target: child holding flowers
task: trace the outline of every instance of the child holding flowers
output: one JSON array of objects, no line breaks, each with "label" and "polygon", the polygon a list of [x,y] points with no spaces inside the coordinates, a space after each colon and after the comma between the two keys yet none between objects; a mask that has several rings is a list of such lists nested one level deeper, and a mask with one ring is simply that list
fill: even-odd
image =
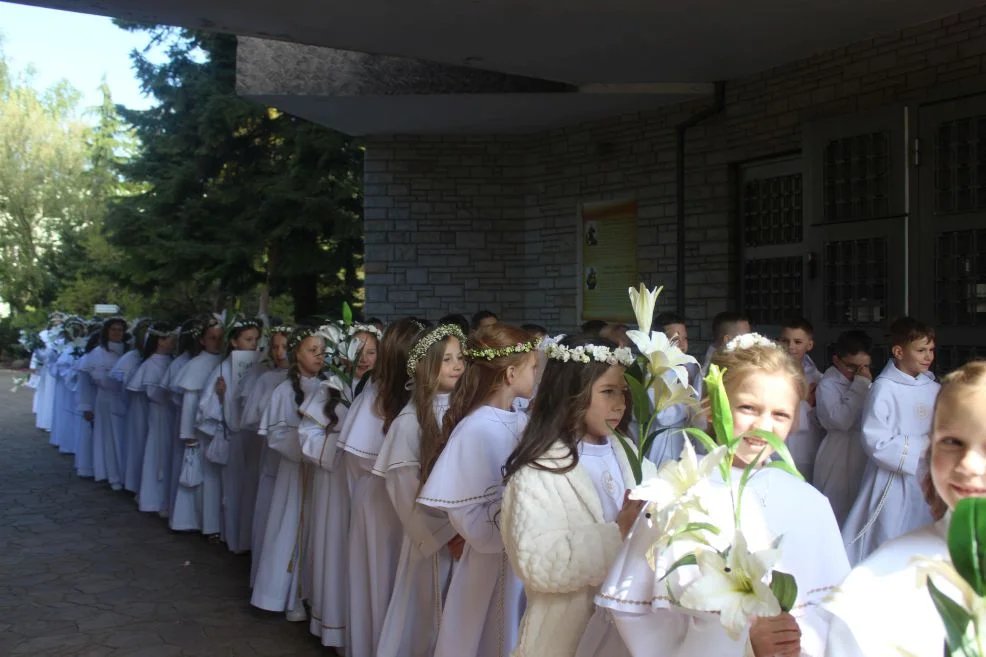
[{"label": "child holding flowers", "polygon": [[[826,656],[831,657],[941,657],[947,632],[923,580],[931,573],[933,582],[952,599],[965,607],[982,605],[982,598],[955,576],[950,555],[952,515],[960,501],[966,498],[986,497],[986,361],[970,362],[945,378],[936,401],[929,451],[930,468],[922,483],[934,522],[885,544],[854,569],[824,609],[832,615]],[[970,651],[967,657],[982,657],[982,651]]]},{"label": "child holding flowers", "polygon": [[[827,499],[797,476],[783,441],[791,430],[807,388],[803,372],[778,345],[754,333],[734,338],[713,356],[705,390],[711,404],[715,441],[695,430],[689,431],[710,453],[699,461],[689,440],[680,461],[665,464],[654,479],[637,488],[630,496],[647,502],[595,601],[609,611],[630,653],[635,656],[702,657],[822,655],[828,625],[814,607],[850,570],[836,522]],[[775,449],[783,459],[778,466],[768,458]]]}]

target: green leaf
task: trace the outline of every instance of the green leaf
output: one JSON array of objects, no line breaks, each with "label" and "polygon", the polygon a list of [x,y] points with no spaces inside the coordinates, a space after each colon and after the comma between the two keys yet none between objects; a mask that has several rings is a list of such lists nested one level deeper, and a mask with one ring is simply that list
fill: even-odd
[{"label": "green leaf", "polygon": [[649,454],[653,443],[660,434],[665,433],[671,434],[669,433],[675,429],[663,429],[651,432],[649,436],[644,440],[640,450],[640,455],[645,455]]},{"label": "green leaf", "polygon": [[642,432],[651,414],[651,407],[650,400],[646,389],[640,381],[626,373],[625,379],[630,390],[634,409],[634,415],[637,421]]},{"label": "green leaf", "polygon": [[636,452],[635,447],[630,439],[616,431],[616,435],[620,444],[623,448],[629,461],[636,485],[642,483],[642,471],[641,458]]},{"label": "green leaf", "polygon": [[675,561],[659,580],[660,581],[665,579],[670,576],[673,572],[682,567],[692,565],[697,565],[697,557],[695,553],[690,553]]},{"label": "green leaf", "polygon": [[715,365],[710,365],[709,374],[704,378],[711,405],[711,418],[716,440],[720,444],[729,444],[733,439],[733,426],[731,410],[722,377],[724,373]]},{"label": "green leaf", "polygon": [[946,633],[946,640],[951,652],[951,657],[976,657],[970,638],[967,634],[967,629],[972,620],[970,614],[960,605],[939,590],[929,577],[927,584],[931,597],[942,620]]},{"label": "green leaf", "polygon": [[777,599],[783,612],[790,612],[793,608],[796,602],[798,591],[796,580],[792,575],[780,571],[774,570],[771,577],[770,588]]},{"label": "green leaf", "polygon": [[[804,481],[804,476],[798,471],[789,450],[784,442],[776,434],[757,429],[746,432],[746,435],[754,436],[767,442],[781,458],[783,463],[788,467],[782,467],[780,468],[786,471]],[[771,467],[780,467],[778,466],[767,464]]]},{"label": "green leaf", "polygon": [[705,432],[700,429],[689,427],[683,428],[687,436],[694,438],[701,443],[708,453],[713,452],[717,447],[717,445],[713,439]]},{"label": "green leaf", "polygon": [[986,498],[966,498],[959,501],[953,513],[948,535],[949,552],[955,569],[979,596],[983,596],[986,589],[984,578],[986,571],[986,521]]},{"label": "green leaf", "polygon": [[720,535],[720,529],[713,524],[700,522],[691,522],[673,533],[673,535],[677,535],[685,533],[693,533],[701,531],[709,532],[715,535]]},{"label": "green leaf", "polygon": [[344,301],[342,309],[342,317],[343,321],[346,326],[350,326],[353,322],[353,315],[352,310],[348,302]]}]

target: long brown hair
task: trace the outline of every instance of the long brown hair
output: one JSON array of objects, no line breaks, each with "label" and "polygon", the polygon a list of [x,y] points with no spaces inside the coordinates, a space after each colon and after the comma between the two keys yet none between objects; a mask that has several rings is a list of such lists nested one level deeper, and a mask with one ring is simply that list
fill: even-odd
[{"label": "long brown hair", "polygon": [[[529,359],[537,358],[535,353],[519,353],[492,359],[478,358],[472,359],[456,386],[450,398],[450,406],[444,417],[440,442],[432,455],[426,459],[422,453],[422,481],[427,480],[452,432],[458,424],[504,386],[508,367],[520,367]],[[467,350],[500,349],[531,341],[534,336],[519,328],[504,324],[494,324],[479,331],[467,340]]]},{"label": "long brown hair", "polygon": [[415,337],[424,327],[422,322],[410,317],[406,317],[388,326],[381,342],[377,363],[373,370],[372,379],[376,386],[377,398],[374,403],[373,412],[384,421],[383,428],[384,434],[388,431],[391,424],[410,399],[411,393],[407,386],[409,376],[406,370],[409,351]]},{"label": "long brown hair", "polygon": [[[589,363],[548,359],[540,385],[530,409],[530,419],[519,443],[507,460],[504,469],[504,482],[525,466],[561,474],[574,470],[579,461],[579,443],[585,431],[585,417],[592,400],[592,388],[596,381],[608,371],[611,365],[593,360]],[[566,446],[571,460],[562,467],[550,467],[537,461],[559,440]],[[590,345],[604,346],[614,351],[619,346],[607,339],[591,335],[584,334],[566,338],[559,344],[571,348]],[[626,435],[632,411],[632,402],[628,391],[624,393],[626,409],[617,430]]]},{"label": "long brown hair", "polygon": [[[986,360],[976,360],[968,363],[944,377],[941,383],[941,388],[935,402],[934,416],[937,420],[941,400],[948,394],[954,394],[956,388],[969,386],[980,387],[986,386]],[[932,436],[924,462],[929,466],[921,482],[922,491],[926,500],[929,505],[932,517],[937,520],[943,517],[948,510],[947,505],[937,492],[931,473],[932,456],[935,442]]]},{"label": "long brown hair", "polygon": [[445,350],[450,340],[459,340],[452,335],[438,341],[429,348],[424,357],[418,364],[415,371],[413,396],[419,427],[419,457],[422,486],[425,480],[424,465],[436,459],[444,443],[442,428],[434,413],[434,399],[438,393],[439,381]]}]

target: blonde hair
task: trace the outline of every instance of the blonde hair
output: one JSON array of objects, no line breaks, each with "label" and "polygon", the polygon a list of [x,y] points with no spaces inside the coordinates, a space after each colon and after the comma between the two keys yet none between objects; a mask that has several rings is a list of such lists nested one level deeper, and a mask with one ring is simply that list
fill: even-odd
[{"label": "blonde hair", "polygon": [[808,384],[801,366],[790,357],[785,350],[775,343],[766,341],[747,347],[740,347],[730,350],[721,347],[712,357],[711,363],[724,370],[723,381],[727,391],[747,376],[758,373],[787,375],[800,400],[807,399]]},{"label": "blonde hair", "polygon": [[[940,404],[943,397],[961,387],[986,387],[986,360],[975,360],[967,363],[943,378],[941,382],[941,388],[935,402],[934,420],[937,420]],[[925,499],[930,507],[933,518],[937,520],[943,517],[948,509],[943,499],[938,495],[933,482],[930,465],[934,441],[932,440],[927,449],[924,461],[929,467],[921,483]]]}]

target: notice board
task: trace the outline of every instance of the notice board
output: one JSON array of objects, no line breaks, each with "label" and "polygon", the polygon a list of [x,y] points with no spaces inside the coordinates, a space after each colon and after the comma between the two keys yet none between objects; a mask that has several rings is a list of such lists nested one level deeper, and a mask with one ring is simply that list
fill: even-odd
[{"label": "notice board", "polygon": [[581,203],[578,209],[578,224],[579,236],[578,256],[580,321],[601,320],[612,322],[631,323],[635,321],[627,290],[638,285],[637,250],[637,231],[638,209],[636,200],[615,200]]}]

